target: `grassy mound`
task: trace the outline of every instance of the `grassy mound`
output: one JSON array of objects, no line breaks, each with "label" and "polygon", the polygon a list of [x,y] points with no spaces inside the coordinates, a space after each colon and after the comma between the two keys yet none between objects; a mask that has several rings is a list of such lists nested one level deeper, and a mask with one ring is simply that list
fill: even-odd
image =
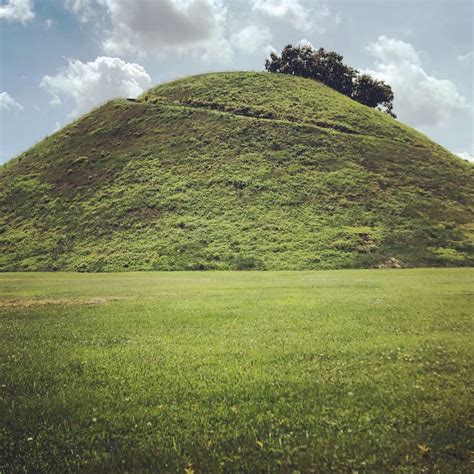
[{"label": "grassy mound", "polygon": [[0,168],[0,243],[5,250],[0,256],[0,270],[66,270],[89,271],[212,269],[305,269],[384,266],[467,265],[474,264],[472,212],[473,168],[421,134],[382,113],[359,104],[321,84],[306,79],[265,73],[220,73],[187,78],[153,88],[135,101],[113,100],[51,136]]}]

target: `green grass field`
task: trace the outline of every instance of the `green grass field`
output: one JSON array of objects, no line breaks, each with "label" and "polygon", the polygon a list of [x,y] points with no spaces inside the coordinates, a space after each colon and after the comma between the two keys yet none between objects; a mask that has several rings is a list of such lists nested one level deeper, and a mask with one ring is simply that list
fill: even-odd
[{"label": "green grass field", "polygon": [[469,472],[472,446],[472,319],[473,269],[358,270],[291,272],[215,272],[84,274],[0,273],[1,373],[0,472],[276,472]]}]

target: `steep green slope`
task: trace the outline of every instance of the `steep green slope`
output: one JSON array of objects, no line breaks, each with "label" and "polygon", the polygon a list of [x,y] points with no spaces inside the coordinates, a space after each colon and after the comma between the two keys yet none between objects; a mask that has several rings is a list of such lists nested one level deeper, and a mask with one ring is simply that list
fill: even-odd
[{"label": "steep green slope", "polygon": [[262,269],[297,269],[381,266],[391,259],[405,266],[474,264],[472,234],[473,167],[427,139],[423,135],[377,111],[361,105],[312,80],[264,73],[224,73],[191,77],[153,88],[136,101],[114,100],[97,109],[38,144],[0,169],[0,226],[0,270],[78,270],[87,271],[257,268]]}]

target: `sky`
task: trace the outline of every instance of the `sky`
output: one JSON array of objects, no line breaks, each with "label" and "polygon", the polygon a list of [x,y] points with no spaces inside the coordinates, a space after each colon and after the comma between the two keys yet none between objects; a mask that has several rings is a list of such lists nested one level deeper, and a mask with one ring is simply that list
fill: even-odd
[{"label": "sky", "polygon": [[392,86],[395,95],[394,110],[399,120],[414,127],[462,158],[474,162],[474,91],[473,0],[0,0],[0,163],[5,162],[103,102],[116,97],[134,97],[154,85],[184,76],[213,71],[248,70],[263,70],[265,60],[272,51],[280,52],[286,44],[310,43],[342,54],[347,64],[383,80]]}]

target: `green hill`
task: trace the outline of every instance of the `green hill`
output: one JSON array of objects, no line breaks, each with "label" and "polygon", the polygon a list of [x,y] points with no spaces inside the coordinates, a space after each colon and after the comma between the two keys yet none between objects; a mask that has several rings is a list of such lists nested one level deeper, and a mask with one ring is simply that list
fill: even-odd
[{"label": "green hill", "polygon": [[91,271],[213,269],[305,269],[382,266],[473,265],[473,168],[421,134],[380,112],[363,106],[321,84],[307,79],[266,73],[239,73],[235,72],[191,77],[152,88],[136,101],[113,100],[72,123],[0,168],[0,271],[33,270],[68,270]]}]

